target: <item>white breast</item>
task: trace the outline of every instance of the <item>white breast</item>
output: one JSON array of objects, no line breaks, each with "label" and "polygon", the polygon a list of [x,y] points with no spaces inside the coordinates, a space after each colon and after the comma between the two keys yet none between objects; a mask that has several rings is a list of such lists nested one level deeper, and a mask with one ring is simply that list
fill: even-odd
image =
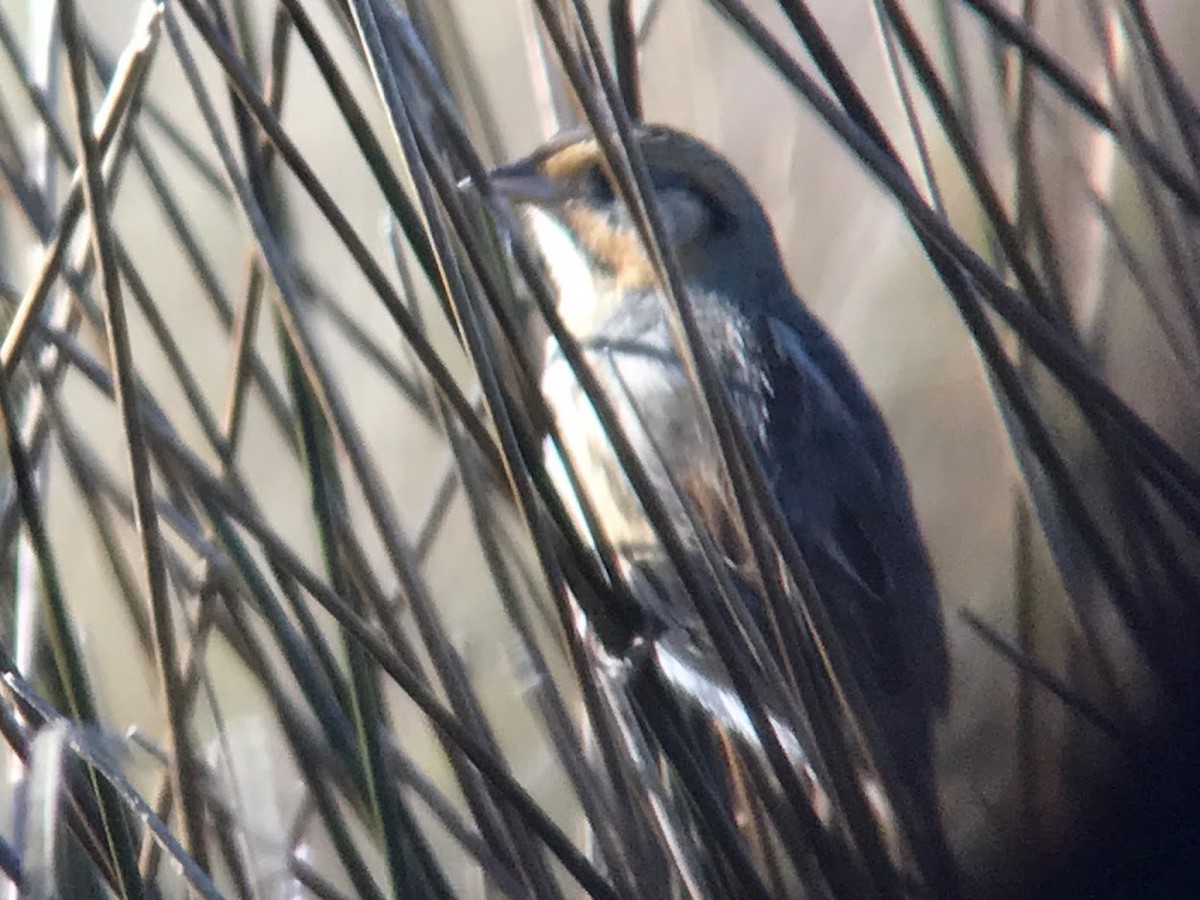
[{"label": "white breast", "polygon": [[[585,491],[607,539],[619,551],[626,552],[648,547],[655,539],[641,506],[612,449],[610,440],[594,408],[579,385],[571,368],[551,339],[542,381],[543,394],[556,423],[566,453]],[[564,461],[548,438],[545,445],[545,460],[548,472],[581,534],[591,541],[580,504],[572,488]],[[617,406],[621,427],[639,449],[638,455],[645,465],[645,441],[627,403],[623,404],[608,390],[609,399]],[[596,354],[587,354],[595,365]]]},{"label": "white breast", "polygon": [[598,291],[595,268],[579,247],[573,234],[558,218],[535,207],[527,207],[525,211],[526,221],[559,296],[558,313],[568,331],[580,338],[594,332],[611,310],[610,301]]}]

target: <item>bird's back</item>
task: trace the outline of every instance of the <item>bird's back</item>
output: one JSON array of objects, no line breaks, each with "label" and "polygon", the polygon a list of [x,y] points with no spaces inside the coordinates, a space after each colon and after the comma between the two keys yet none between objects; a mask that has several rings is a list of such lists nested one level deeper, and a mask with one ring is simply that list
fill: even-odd
[{"label": "bird's back", "polygon": [[[786,297],[755,305],[767,311],[752,317],[712,296],[690,298],[706,348],[815,581],[896,762],[922,791],[932,790],[930,721],[945,704],[947,668],[936,588],[912,510],[906,478],[883,420],[838,346],[789,291]],[[700,541],[691,525],[697,520],[735,575],[753,563],[728,488],[723,459],[698,394],[677,356],[662,297],[655,293],[629,292],[612,314],[581,346],[684,544],[699,554]],[[688,598],[679,596],[679,584],[598,420],[558,351],[551,347],[542,381],[560,430],[612,547],[667,589],[661,616],[693,632],[697,628]]]}]

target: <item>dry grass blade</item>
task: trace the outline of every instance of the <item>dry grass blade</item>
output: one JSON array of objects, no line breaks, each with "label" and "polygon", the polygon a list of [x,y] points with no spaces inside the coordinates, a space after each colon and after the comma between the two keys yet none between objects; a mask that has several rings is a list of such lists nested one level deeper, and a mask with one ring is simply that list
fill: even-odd
[{"label": "dry grass blade", "polygon": [[[1197,15],[1177,3],[1095,0],[1073,7],[974,0],[607,0],[331,0],[0,3],[0,408],[6,452],[0,475],[0,721],[10,781],[0,872],[11,896],[469,898],[1120,896],[1194,882],[1199,829],[1200,449],[1193,434],[1200,372],[1199,258],[1193,247],[1200,202],[1200,73],[1185,45]],[[840,339],[889,420],[937,572],[953,671],[931,804],[911,790],[821,554],[846,554],[844,534],[818,548],[797,523],[724,375],[673,215],[676,192],[640,147],[644,121],[702,134],[748,180],[772,223],[791,289]],[[660,439],[654,407],[611,347],[578,333],[579,301],[494,166],[566,126],[590,137],[606,192],[662,310],[662,338],[724,478],[717,512],[676,467],[688,442]],[[646,549],[611,531],[613,506],[549,377],[561,363],[591,421]]]}]

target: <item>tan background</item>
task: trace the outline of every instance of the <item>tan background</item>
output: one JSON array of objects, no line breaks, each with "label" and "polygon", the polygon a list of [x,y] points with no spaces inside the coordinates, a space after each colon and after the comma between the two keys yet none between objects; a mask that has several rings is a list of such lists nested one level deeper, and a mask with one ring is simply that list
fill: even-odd
[{"label": "tan background", "polygon": [[[989,846],[1014,818],[1013,741],[1014,675],[969,633],[954,612],[967,605],[1004,633],[1013,632],[1013,514],[1017,485],[1014,465],[972,346],[910,231],[889,200],[795,96],[698,3],[668,0],[644,56],[647,117],[692,129],[726,152],[761,193],[772,216],[797,290],[841,338],[885,409],[909,469],[921,520],[936,562],[954,657],[954,708],[941,736],[951,838],[961,847]],[[86,638],[88,659],[111,687],[102,700],[112,723],[161,731],[153,680],[113,603],[108,569],[68,478],[57,465],[50,472],[50,520],[55,548],[73,563],[62,574]],[[120,194],[117,228],[137,255],[154,296],[171,299],[165,312],[209,398],[219,409],[228,383],[228,345],[171,241],[140,177],[131,173]],[[439,439],[410,415],[378,375],[325,328],[324,345],[407,525],[417,522],[447,455]],[[494,707],[513,709],[506,736],[517,747],[530,728],[512,686],[508,648],[495,639],[497,607],[459,509],[426,574]],[[298,41],[293,55],[283,122],[380,260],[385,260],[379,196]],[[515,7],[510,0],[458,0],[468,17],[468,40],[511,156],[524,152],[543,139]],[[252,420],[239,461],[272,522],[312,562],[318,557],[303,480],[270,427]],[[294,200],[295,248],[371,332],[403,359],[402,341],[348,258],[304,199]],[[892,133],[899,131],[902,115],[865,5],[823,0],[812,4]],[[1182,393],[1150,361],[1161,358],[1153,331],[1134,319],[1107,351],[1118,385],[1156,422],[1178,432]],[[187,195],[188,208],[231,296],[235,297],[246,259],[246,228],[209,194],[191,184],[186,167],[165,148],[160,160]],[[1080,298],[1114,305],[1112,273],[1085,222],[1077,191],[1064,186],[1059,214],[1070,241],[1068,273]],[[74,378],[66,392],[77,423],[124,479],[123,447],[114,408]],[[202,126],[167,45],[161,47],[150,93],[190,135],[203,141]],[[195,445],[201,437],[143,327],[134,335],[142,373]],[[115,52],[128,34],[135,4],[113,1],[86,5],[85,14]],[[1062,610],[1054,577],[1045,575],[1045,653],[1051,666],[1060,663]],[[516,773],[547,799],[555,794],[549,761],[540,754],[515,753]],[[978,245],[977,217],[959,183],[946,181],[950,218]],[[255,713],[255,692],[234,679],[221,694],[226,716]],[[348,65],[353,83],[381,136],[387,133],[362,67]],[[1047,703],[1038,736],[1049,760],[1061,727],[1059,714]],[[964,29],[979,84],[986,78],[978,31],[969,22]],[[28,277],[27,260],[12,248],[3,264],[15,284]],[[751,4],[795,48],[772,3]],[[217,681],[238,678],[219,648],[211,652]],[[440,346],[466,380],[467,369],[444,328]],[[278,358],[269,326],[263,326],[258,347],[271,360]],[[5,101],[23,109],[7,70],[0,78]],[[18,249],[28,234],[5,218],[9,247]],[[3,10],[16,22],[23,21],[23,4],[3,0]],[[1070,36],[1080,23],[1063,20],[1045,32]],[[1078,153],[1103,149],[1081,130]],[[934,158],[945,167],[950,159],[946,147],[934,142]],[[379,547],[372,547],[380,577],[389,578]],[[1047,172],[1070,168],[1047,154]],[[921,21],[926,4],[913,3],[910,12]],[[273,4],[262,2],[264,32]],[[347,59],[348,43],[330,38]],[[911,141],[899,147],[913,161]],[[997,138],[985,117],[984,134]]]}]

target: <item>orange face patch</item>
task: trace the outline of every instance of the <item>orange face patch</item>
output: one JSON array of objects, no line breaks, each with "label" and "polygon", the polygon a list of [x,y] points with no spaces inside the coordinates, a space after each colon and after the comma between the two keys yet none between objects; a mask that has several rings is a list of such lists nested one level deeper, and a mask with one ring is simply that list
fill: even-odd
[{"label": "orange face patch", "polygon": [[597,142],[593,140],[585,140],[568,146],[551,155],[541,162],[541,170],[549,178],[560,181],[570,181],[601,161],[602,155]]},{"label": "orange face patch", "polygon": [[566,209],[564,216],[565,223],[577,236],[583,248],[610,271],[618,288],[627,289],[651,289],[656,283],[655,273],[638,236],[630,231],[614,229],[604,216],[586,208],[575,207]]}]

